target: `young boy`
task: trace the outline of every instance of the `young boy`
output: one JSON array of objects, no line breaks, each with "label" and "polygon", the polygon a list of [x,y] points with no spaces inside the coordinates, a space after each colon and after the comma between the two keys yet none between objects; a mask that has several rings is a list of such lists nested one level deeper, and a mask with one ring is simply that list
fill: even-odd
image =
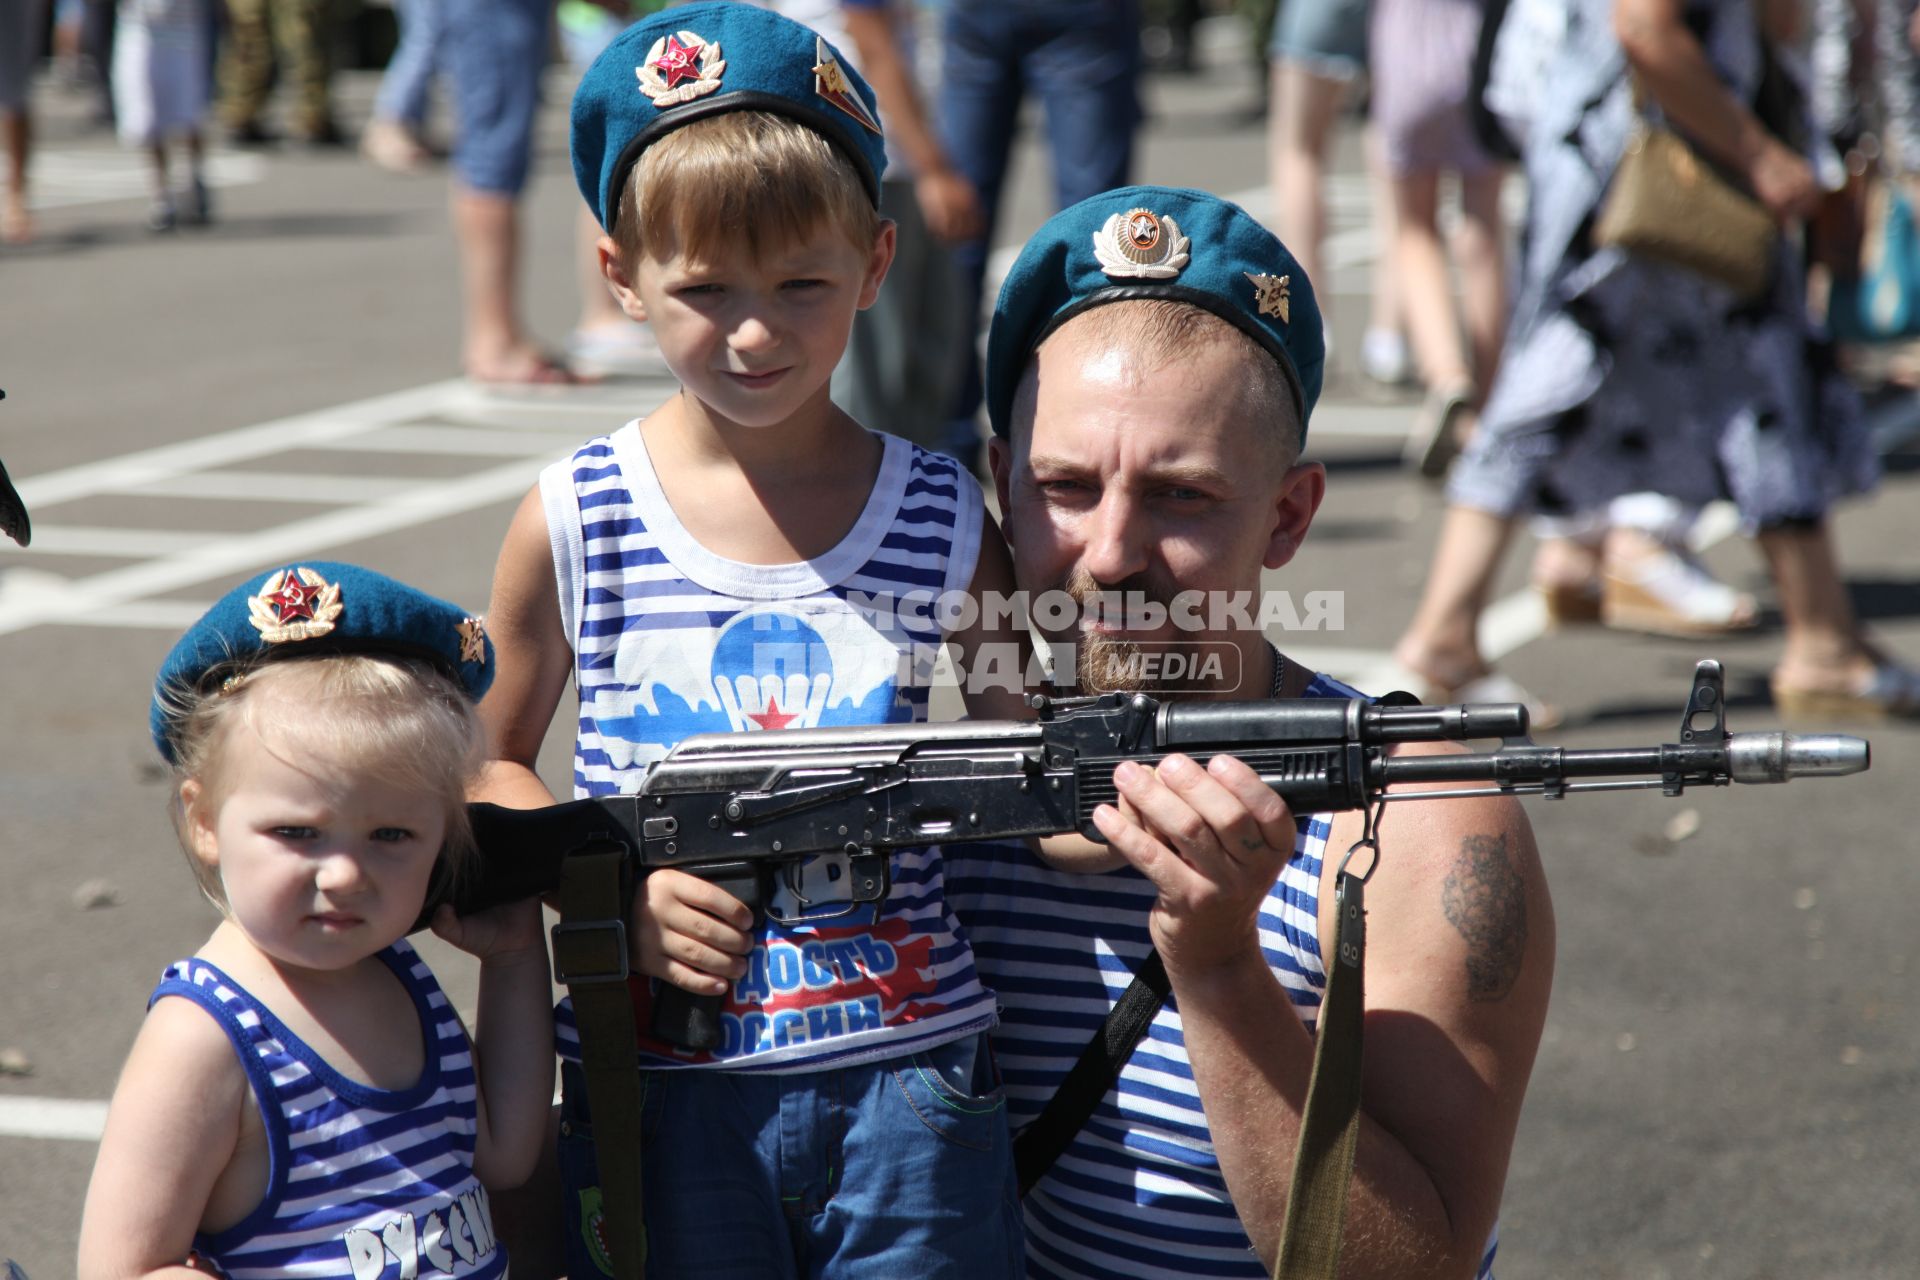
[{"label": "young boy", "polygon": [[[481,798],[531,807],[552,801],[532,766],[570,674],[581,695],[573,764],[577,796],[635,790],[648,766],[688,733],[925,719],[926,671],[944,639],[962,665],[1014,656],[1004,688],[964,685],[973,716],[1020,715],[1016,636],[979,625],[943,634],[936,596],[1011,591],[1008,556],[973,479],[950,460],[865,430],[829,401],[828,384],[858,310],[872,304],[893,254],[894,230],[876,211],[883,148],[873,94],[834,49],[807,28],[748,4],[676,6],[628,30],[592,65],[573,102],[572,156],[580,187],[606,235],[598,244],[607,282],[627,315],[650,324],[682,390],[662,407],[550,467],[516,514],[500,556],[490,617],[501,672],[483,709],[493,758]],[[649,876],[636,911],[638,966],[724,999],[719,1046],[696,1054],[647,1036],[649,993],[637,988],[644,1086],[642,1167],[649,1272],[655,1276],[853,1274],[936,1276],[1014,1275],[1021,1265],[1020,1231],[1003,1104],[982,1044],[995,1007],[944,899],[937,853],[896,854],[888,900],[829,920],[809,878],[808,924],[766,923],[744,957],[700,945],[701,923],[746,928],[750,913],[733,897],[677,872]],[[563,1004],[559,1037],[566,1097],[562,1136],[571,1275],[610,1274],[593,1175],[574,1021]],[[776,898],[771,915],[793,915],[799,904]]]}]

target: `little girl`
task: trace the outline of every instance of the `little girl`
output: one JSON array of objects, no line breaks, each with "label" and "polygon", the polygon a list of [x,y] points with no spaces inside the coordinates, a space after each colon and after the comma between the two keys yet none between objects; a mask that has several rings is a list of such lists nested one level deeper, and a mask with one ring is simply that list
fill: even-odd
[{"label": "little girl", "polygon": [[492,656],[479,619],[380,575],[346,565],[310,562],[236,588],[188,632],[163,664],[151,714],[156,744],[177,773],[172,815],[190,866],[223,920],[196,954],[166,969],[117,1087],[87,1198],[78,1254],[81,1280],[142,1276],[504,1277],[507,1259],[492,1230],[486,1186],[512,1187],[527,1179],[539,1153],[553,1089],[548,973],[537,902],[530,900],[461,919],[444,906],[432,918],[435,933],[481,960],[478,1029],[474,1041],[405,937],[444,878],[458,876],[471,850],[463,793],[482,756],[473,703],[492,678]]}]

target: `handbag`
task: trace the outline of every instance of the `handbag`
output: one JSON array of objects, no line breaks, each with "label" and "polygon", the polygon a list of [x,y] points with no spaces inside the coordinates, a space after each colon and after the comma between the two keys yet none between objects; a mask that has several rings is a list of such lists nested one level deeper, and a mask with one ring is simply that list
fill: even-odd
[{"label": "handbag", "polygon": [[1868,194],[1867,232],[1862,245],[1859,275],[1852,279],[1835,278],[1830,291],[1827,321],[1833,339],[1851,342],[1887,342],[1920,336],[1920,231],[1911,202],[1899,181],[1883,180],[1875,184]]},{"label": "handbag", "polygon": [[[1743,302],[1757,298],[1771,282],[1778,228],[1763,205],[1725,179],[1674,131],[1649,120],[1642,109],[1600,209],[1593,236],[1596,247],[1612,247],[1686,269],[1725,285]],[[1636,108],[1641,104],[1641,89],[1636,81],[1634,93]]]}]

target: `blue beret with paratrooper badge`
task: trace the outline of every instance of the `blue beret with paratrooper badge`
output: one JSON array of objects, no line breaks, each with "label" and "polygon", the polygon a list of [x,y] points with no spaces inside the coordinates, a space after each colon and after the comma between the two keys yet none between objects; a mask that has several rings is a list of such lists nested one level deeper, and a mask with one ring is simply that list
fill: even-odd
[{"label": "blue beret with paratrooper badge", "polygon": [[168,708],[177,704],[179,691],[204,692],[214,683],[268,661],[348,653],[381,654],[429,660],[451,677],[467,697],[478,702],[494,676],[493,650],[480,617],[375,571],[345,563],[311,560],[295,562],[244,582],[216,602],[177,642],[160,667],[150,714],[151,735],[162,756],[172,763],[174,722]]},{"label": "blue beret with paratrooper badge", "polygon": [[1322,319],[1311,285],[1295,258],[1271,232],[1235,204],[1200,190],[1134,185],[1093,196],[1055,215],[1028,240],[1002,285],[991,323],[986,368],[986,399],[993,431],[1007,436],[1015,392],[1031,358],[1046,337],[1071,318],[1099,305],[1132,299],[1163,298],[1197,305],[1238,327],[1279,364],[1292,390],[1304,440],[1307,422],[1321,390],[1325,352]]},{"label": "blue beret with paratrooper badge", "polygon": [[630,27],[599,55],[583,77],[572,101],[570,151],[577,184],[603,229],[612,232],[622,186],[644,149],[671,131],[699,119],[730,111],[766,111],[792,118],[824,135],[852,164],[876,207],[886,160],[877,100],[868,84],[833,46],[809,27],[755,5],[721,0],[669,7]]}]

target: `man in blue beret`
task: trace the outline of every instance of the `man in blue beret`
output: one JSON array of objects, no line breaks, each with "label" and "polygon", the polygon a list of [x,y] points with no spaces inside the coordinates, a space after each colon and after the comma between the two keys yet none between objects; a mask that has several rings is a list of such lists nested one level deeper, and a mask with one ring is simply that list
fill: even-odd
[{"label": "man in blue beret", "polygon": [[[990,464],[1024,592],[1067,591],[1082,608],[1050,631],[1060,682],[1200,699],[1349,698],[1354,690],[1290,661],[1263,636],[1262,576],[1295,557],[1326,490],[1324,467],[1299,457],[1320,384],[1324,339],[1311,285],[1285,247],[1238,208],[1202,192],[1136,186],[1103,194],[1058,214],[1029,242],[1007,279],[989,333]],[[954,846],[945,851],[948,888],[1003,1012],[994,1047],[1008,1079],[1015,1133],[1035,1120],[1152,948],[1161,954],[1172,995],[1078,1134],[1025,1198],[1029,1275],[1055,1277],[1268,1276],[1284,1219],[1334,921],[1330,867],[1362,834],[1360,814],[1296,815],[1239,760],[1172,757],[1153,770],[1123,765],[1114,777],[1121,803],[1095,813],[1110,848],[1088,857],[1095,879],[1050,868],[1019,846]],[[1360,1140],[1346,1217],[1343,1276],[1470,1276],[1490,1272],[1502,1185],[1550,990],[1555,926],[1531,831],[1511,799],[1394,805],[1367,893],[1366,1051]]]}]

